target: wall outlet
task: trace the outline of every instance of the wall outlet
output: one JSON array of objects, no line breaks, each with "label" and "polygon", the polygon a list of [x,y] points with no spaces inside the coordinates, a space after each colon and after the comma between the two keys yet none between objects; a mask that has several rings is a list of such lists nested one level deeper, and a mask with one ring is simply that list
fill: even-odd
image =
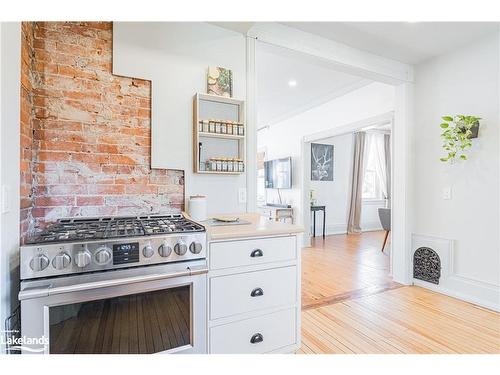
[{"label": "wall outlet", "polygon": [[241,205],[242,204],[247,202],[247,193],[246,188],[239,188],[238,193],[238,201]]},{"label": "wall outlet", "polygon": [[442,198],[445,200],[451,200],[452,198],[452,188],[450,187],[444,187],[442,190]]}]

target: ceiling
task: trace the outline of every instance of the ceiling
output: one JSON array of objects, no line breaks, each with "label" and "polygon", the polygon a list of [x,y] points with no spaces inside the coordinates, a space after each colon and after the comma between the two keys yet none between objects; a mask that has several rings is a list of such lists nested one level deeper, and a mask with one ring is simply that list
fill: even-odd
[{"label": "ceiling", "polygon": [[414,23],[406,22],[288,22],[282,24],[313,34],[342,43],[361,50],[409,64],[416,64],[440,54],[447,53],[458,47],[466,45],[481,37],[494,32],[498,32],[500,23],[489,22],[418,22]]},{"label": "ceiling", "polygon": [[[367,84],[372,81],[333,70],[328,64],[306,55],[260,42],[257,45],[257,102],[258,106],[257,121],[259,128],[271,125],[340,96]],[[291,87],[289,83],[293,81],[297,84]]]}]

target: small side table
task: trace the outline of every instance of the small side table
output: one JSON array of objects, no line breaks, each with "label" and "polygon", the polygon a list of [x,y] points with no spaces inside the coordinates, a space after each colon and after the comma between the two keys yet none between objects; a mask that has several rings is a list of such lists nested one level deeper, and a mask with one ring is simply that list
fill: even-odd
[{"label": "small side table", "polygon": [[325,207],[324,205],[322,206],[311,206],[311,211],[313,214],[313,237],[315,237],[316,223],[316,212],[319,211],[323,211],[323,230],[322,235],[323,233],[323,240],[325,237],[325,222],[326,216]]}]

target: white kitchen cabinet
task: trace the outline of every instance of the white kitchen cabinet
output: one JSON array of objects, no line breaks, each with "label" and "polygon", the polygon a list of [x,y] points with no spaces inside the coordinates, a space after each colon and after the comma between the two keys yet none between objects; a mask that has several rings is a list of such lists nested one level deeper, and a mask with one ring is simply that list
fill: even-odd
[{"label": "white kitchen cabinet", "polygon": [[286,235],[217,240],[209,243],[209,277],[208,298],[209,302],[208,313],[208,341],[209,353],[219,354],[230,353],[287,353],[296,351],[300,346],[300,254],[297,234]]}]

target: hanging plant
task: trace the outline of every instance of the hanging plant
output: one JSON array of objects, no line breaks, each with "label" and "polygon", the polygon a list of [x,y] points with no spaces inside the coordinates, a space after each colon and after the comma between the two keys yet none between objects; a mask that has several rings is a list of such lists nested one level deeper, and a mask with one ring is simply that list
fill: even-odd
[{"label": "hanging plant", "polygon": [[455,115],[454,117],[446,116],[442,117],[443,122],[439,125],[443,130],[441,137],[443,141],[443,148],[448,155],[439,159],[445,162],[452,162],[458,159],[463,160],[467,160],[467,157],[465,153],[472,145],[471,139],[478,136],[479,121],[481,118],[473,116]]}]

